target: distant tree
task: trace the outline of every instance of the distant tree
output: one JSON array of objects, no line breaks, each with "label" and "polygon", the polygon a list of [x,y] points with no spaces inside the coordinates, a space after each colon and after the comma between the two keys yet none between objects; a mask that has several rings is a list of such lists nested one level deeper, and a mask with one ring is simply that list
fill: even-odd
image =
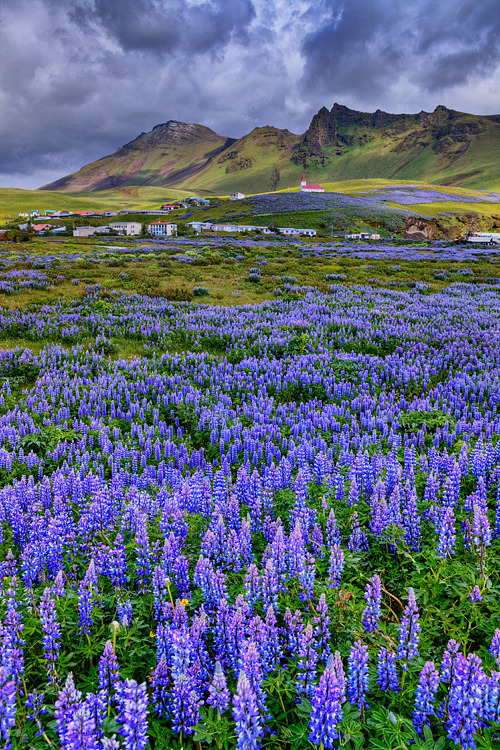
[{"label": "distant tree", "polygon": [[16,229],[11,229],[6,232],[7,239],[12,242],[17,243],[29,242],[32,235],[32,231]]}]

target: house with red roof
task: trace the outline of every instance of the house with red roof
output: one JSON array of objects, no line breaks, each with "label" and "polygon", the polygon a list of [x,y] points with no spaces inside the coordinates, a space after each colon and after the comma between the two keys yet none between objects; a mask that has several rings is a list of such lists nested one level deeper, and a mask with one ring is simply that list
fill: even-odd
[{"label": "house with red roof", "polygon": [[35,234],[39,234],[40,232],[44,232],[49,231],[53,228],[51,224],[36,224],[31,226]]},{"label": "house with red roof", "polygon": [[325,192],[325,190],[321,185],[317,184],[308,184],[305,177],[305,173],[303,173],[302,178],[300,184],[300,192],[314,192],[318,193],[321,192]]}]

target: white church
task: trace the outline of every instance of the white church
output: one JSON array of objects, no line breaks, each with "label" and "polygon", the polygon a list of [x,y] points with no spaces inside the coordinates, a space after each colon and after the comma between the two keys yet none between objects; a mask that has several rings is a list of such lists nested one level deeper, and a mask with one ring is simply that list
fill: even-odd
[{"label": "white church", "polygon": [[325,192],[325,189],[321,185],[317,184],[309,184],[306,182],[305,173],[303,173],[302,178],[300,184],[300,192],[312,192],[319,193]]}]

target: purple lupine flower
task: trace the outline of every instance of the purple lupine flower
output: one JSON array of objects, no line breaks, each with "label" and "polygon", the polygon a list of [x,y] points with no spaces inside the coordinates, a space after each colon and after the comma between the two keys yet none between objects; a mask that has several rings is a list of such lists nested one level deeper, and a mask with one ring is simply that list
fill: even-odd
[{"label": "purple lupine flower", "polygon": [[408,500],[402,511],[402,519],[404,531],[404,540],[410,549],[417,551],[419,550],[419,544],[421,536],[420,524],[420,517],[418,513],[417,500],[417,496],[414,488],[411,492]]},{"label": "purple lupine flower", "polygon": [[343,549],[336,543],[331,549],[330,558],[330,562],[328,579],[330,588],[339,588],[340,586],[342,574],[345,566],[345,557]]},{"label": "purple lupine flower", "polygon": [[500,668],[500,630],[496,629],[490,646],[489,651],[495,659]]},{"label": "purple lupine flower", "polygon": [[314,688],[314,682],[316,678],[317,663],[319,658],[312,624],[309,623],[305,628],[301,636],[298,653],[297,679],[296,686],[298,692],[303,695],[312,696]]},{"label": "purple lupine flower", "polygon": [[338,528],[335,514],[333,508],[330,511],[326,524],[326,542],[329,547],[333,547],[335,545],[340,545],[341,541],[341,537],[340,532]]},{"label": "purple lupine flower", "polygon": [[370,708],[365,697],[368,690],[369,681],[368,666],[369,655],[367,646],[358,639],[351,648],[348,660],[348,676],[347,691],[349,702],[353,705],[357,705],[359,711],[363,714],[363,708]]},{"label": "purple lupine flower", "polygon": [[220,715],[228,708],[231,696],[229,691],[227,688],[226,679],[223,671],[220,662],[216,660],[214,676],[211,683],[209,686],[209,696],[207,699],[207,703],[215,708]]},{"label": "purple lupine flower", "polygon": [[93,622],[93,612],[95,603],[94,588],[94,584],[90,577],[85,576],[85,577],[80,583],[78,589],[79,624],[81,633],[89,635]]},{"label": "purple lupine flower", "polygon": [[280,630],[277,625],[277,619],[273,608],[269,607],[267,611],[264,623],[260,630],[260,650],[263,669],[265,673],[278,669],[282,659],[283,653],[280,638]]},{"label": "purple lupine flower", "polygon": [[443,655],[441,666],[441,673],[440,682],[452,682],[454,677],[456,661],[460,651],[460,646],[455,639],[451,639],[448,643]]},{"label": "purple lupine flower", "polygon": [[473,540],[476,547],[481,546],[490,546],[492,538],[491,528],[487,514],[479,505],[475,504],[473,508],[473,529],[472,527]]},{"label": "purple lupine flower", "polygon": [[334,656],[330,655],[327,665],[314,692],[311,703],[311,714],[309,720],[309,734],[308,739],[316,745],[321,745],[325,748],[334,748],[333,741],[339,738],[338,724],[343,720],[343,713],[341,701],[342,692],[334,665]]},{"label": "purple lupine flower", "polygon": [[340,695],[340,702],[343,704],[346,700],[346,691],[347,683],[345,675],[345,672],[340,652],[337,650],[334,655],[334,666],[337,677],[339,683]]},{"label": "purple lupine flower", "polygon": [[399,632],[399,641],[397,651],[397,658],[405,662],[402,667],[403,671],[407,671],[407,662],[413,660],[418,654],[418,646],[420,635],[421,627],[418,621],[420,617],[413,588],[410,587],[408,603],[404,611]]},{"label": "purple lupine flower", "polygon": [[257,704],[257,699],[245,672],[241,671],[238,680],[236,693],[233,697],[233,716],[235,720],[237,739],[237,750],[257,750],[260,746],[259,738],[263,735],[263,727],[261,721],[260,713]]},{"label": "purple lupine flower", "polygon": [[11,729],[15,726],[16,718],[16,687],[15,680],[8,672],[7,667],[1,666],[0,669],[0,736],[4,741],[3,747],[7,750],[12,749],[11,734]]},{"label": "purple lupine flower", "polygon": [[277,609],[278,605],[278,594],[280,590],[280,586],[276,570],[271,560],[268,558],[265,568],[261,574],[261,595],[266,610],[270,605]]},{"label": "purple lupine flower", "polygon": [[171,637],[171,671],[174,678],[182,674],[187,675],[192,661],[192,648],[189,631],[185,625],[174,630]]},{"label": "purple lupine flower", "polygon": [[125,750],[144,750],[148,742],[147,734],[148,728],[147,714],[148,706],[146,683],[138,684],[135,680],[127,679],[118,684],[117,695],[117,720],[123,740]]},{"label": "purple lupine flower", "polygon": [[0,655],[0,664],[7,669],[9,675],[13,675],[18,683],[24,670],[24,661],[23,648],[25,641],[21,638],[21,634],[24,628],[22,621],[22,614],[20,610],[18,598],[16,592],[17,582],[14,576],[11,580],[10,585],[5,594],[7,601],[7,610],[0,633],[1,642]]},{"label": "purple lupine flower", "polygon": [[393,652],[389,652],[386,648],[381,647],[379,652],[377,666],[377,681],[379,686],[382,691],[392,690],[396,693],[400,690],[396,664],[396,656]]},{"label": "purple lupine flower", "polygon": [[251,563],[248,567],[244,580],[245,596],[246,601],[253,607],[256,605],[260,598],[260,578],[258,568],[255,563]]},{"label": "purple lupine flower", "polygon": [[289,652],[293,655],[297,654],[300,647],[301,636],[303,629],[303,622],[302,613],[297,609],[292,616],[291,610],[287,607],[285,611],[284,619],[286,626],[286,635],[288,642],[286,646]]},{"label": "purple lupine flower", "polygon": [[[40,716],[47,713],[47,708],[43,705],[44,695],[43,693],[38,693],[35,689],[32,693],[28,693],[25,703],[26,708],[28,709],[27,714],[27,719],[30,721],[34,721],[37,726],[37,737],[43,734],[43,728],[41,723]],[[0,721],[0,727],[1,725],[1,719]]]},{"label": "purple lupine flower", "polygon": [[39,612],[43,635],[44,657],[47,662],[47,670],[49,682],[55,682],[58,680],[56,668],[56,663],[58,659],[58,652],[60,648],[60,627],[57,618],[55,603],[52,597],[52,590],[46,586],[41,598]]},{"label": "purple lupine flower", "polygon": [[428,718],[435,713],[433,705],[440,681],[439,677],[439,673],[433,662],[429,661],[424,666],[420,674],[418,686],[415,695],[415,705],[413,713],[413,724],[418,734],[422,735],[424,724],[430,726]]},{"label": "purple lupine flower", "polygon": [[170,694],[168,690],[170,682],[170,671],[167,665],[165,657],[163,655],[152,673],[151,683],[153,690],[153,702],[152,700],[153,709],[159,716],[168,715],[170,712]]},{"label": "purple lupine flower", "polygon": [[380,576],[374,575],[369,580],[364,594],[364,598],[367,603],[366,607],[363,613],[363,617],[362,621],[365,632],[373,632],[379,628],[379,623],[381,616],[382,586]]},{"label": "purple lupine flower", "polygon": [[148,589],[148,582],[151,575],[152,567],[151,549],[150,546],[146,521],[146,516],[142,515],[138,520],[136,526],[135,548],[136,554],[136,575],[137,584],[143,593]]},{"label": "purple lupine flower", "polygon": [[261,662],[255,641],[246,641],[243,645],[240,657],[240,666],[247,676],[253,691],[256,697],[257,705],[261,715],[263,726],[266,726],[265,721],[271,718],[266,705],[266,696],[262,686],[264,676]]},{"label": "purple lupine flower", "polygon": [[360,552],[368,549],[368,542],[366,533],[362,531],[359,521],[357,511],[354,511],[351,522],[351,532],[347,546],[350,552]]},{"label": "purple lupine flower", "polygon": [[446,724],[447,736],[465,749],[470,748],[475,748],[474,735],[481,723],[482,713],[482,697],[487,678],[482,669],[480,658],[474,654],[470,654],[465,658],[461,653],[457,658],[455,674],[450,686],[448,709],[448,718]]},{"label": "purple lupine flower", "polygon": [[100,738],[94,717],[86,704],[79,704],[72,713],[67,723],[65,736],[66,746],[67,750],[101,750]]},{"label": "purple lupine flower", "polygon": [[320,653],[320,658],[324,659],[331,654],[330,641],[331,634],[329,628],[330,618],[328,614],[328,606],[326,603],[326,598],[324,593],[320,595],[320,598],[316,608],[317,615],[312,619],[315,626],[314,635],[317,641]]},{"label": "purple lupine flower", "polygon": [[130,599],[123,601],[119,601],[117,607],[117,616],[118,620],[122,626],[126,628],[130,628],[132,624],[133,616],[132,603],[131,605]]},{"label": "purple lupine flower", "polygon": [[119,686],[120,680],[119,664],[116,656],[113,651],[113,647],[111,641],[107,641],[98,665],[98,688],[102,693],[105,701],[109,705],[113,696]]},{"label": "purple lupine flower", "polygon": [[486,678],[486,682],[483,691],[483,722],[499,723],[500,719],[500,672],[496,671],[492,671],[489,678]]},{"label": "purple lupine flower", "polygon": [[173,684],[171,706],[172,724],[174,731],[192,734],[194,727],[200,722],[200,707],[202,703],[196,691],[194,683],[188,675],[181,674],[174,678]]},{"label": "purple lupine flower", "polygon": [[439,537],[436,551],[438,555],[444,559],[449,555],[453,555],[456,542],[456,535],[454,525],[454,510],[452,506],[446,508],[444,516],[439,527]]},{"label": "purple lupine flower", "polygon": [[483,597],[481,593],[480,589],[478,585],[475,585],[473,589],[469,594],[470,599],[473,604],[483,600]]},{"label": "purple lupine flower", "polygon": [[65,684],[62,690],[58,692],[58,697],[55,703],[55,711],[56,727],[61,748],[65,750],[70,748],[68,741],[67,729],[74,713],[81,705],[81,692],[76,689],[74,683],[71,671],[67,677]]},{"label": "purple lupine flower", "polygon": [[120,743],[117,739],[115,734],[110,738],[102,738],[101,741],[102,750],[120,750]]}]

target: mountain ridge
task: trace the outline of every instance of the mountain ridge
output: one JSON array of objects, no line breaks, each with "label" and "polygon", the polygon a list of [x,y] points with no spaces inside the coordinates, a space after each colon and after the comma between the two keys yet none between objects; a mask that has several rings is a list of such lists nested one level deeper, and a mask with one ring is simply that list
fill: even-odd
[{"label": "mountain ridge", "polygon": [[438,105],[433,112],[421,111],[415,114],[394,114],[378,109],[374,112],[361,112],[335,102],[331,109],[323,107],[314,115],[307,130],[301,134],[269,125],[258,127],[237,139],[221,135],[204,125],[171,120],[161,123],[118,148],[116,152],[83,166],[79,171],[43,186],[43,190],[78,191],[94,191],[123,186],[155,186],[174,187],[212,194],[222,194],[235,191],[250,193],[297,186],[302,171],[306,169],[311,180],[329,182],[367,177],[422,181],[437,184],[497,189],[500,185],[500,115],[476,115],[460,112]]}]

